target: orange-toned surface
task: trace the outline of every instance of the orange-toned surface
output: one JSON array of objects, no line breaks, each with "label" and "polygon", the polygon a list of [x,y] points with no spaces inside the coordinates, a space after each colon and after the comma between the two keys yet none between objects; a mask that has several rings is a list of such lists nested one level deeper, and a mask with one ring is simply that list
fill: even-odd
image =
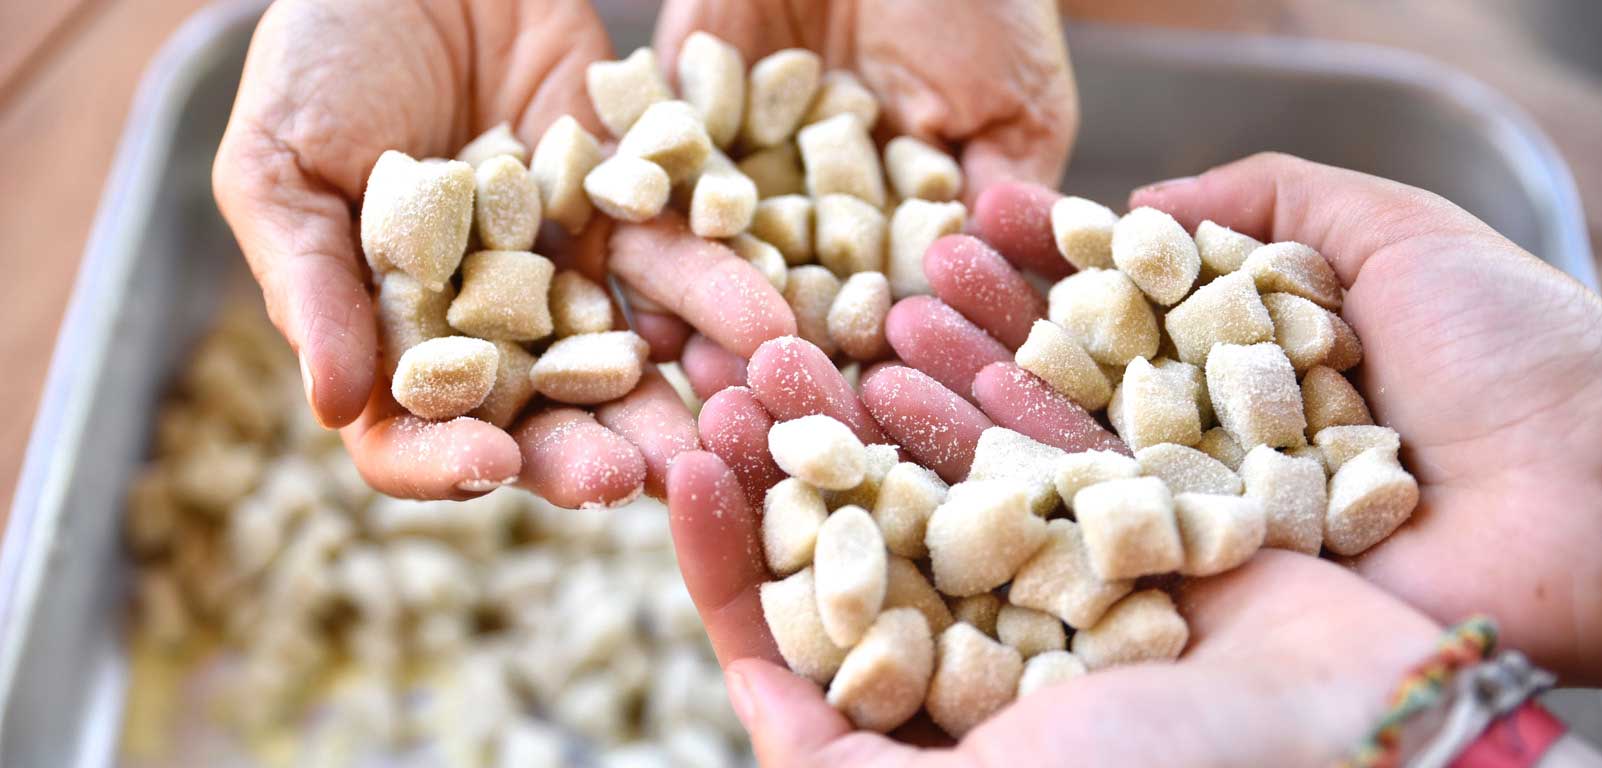
[{"label": "orange-toned surface", "polygon": [[[0,526],[5,519],[56,334],[99,197],[138,77],[158,47],[203,0],[57,0],[0,3],[0,179],[6,193],[0,205],[0,300],[0,360],[6,360],[7,373],[0,382]],[[1203,28],[1325,36],[1412,48],[1469,71],[1520,101],[1555,139],[1574,168],[1589,212],[1593,243],[1602,244],[1602,110],[1602,73],[1588,74],[1549,55],[1539,39],[1505,17],[1511,4],[1495,0],[1359,0],[1335,4],[1314,0],[1226,0],[1203,4],[1182,0],[1060,0],[1071,17]]]}]

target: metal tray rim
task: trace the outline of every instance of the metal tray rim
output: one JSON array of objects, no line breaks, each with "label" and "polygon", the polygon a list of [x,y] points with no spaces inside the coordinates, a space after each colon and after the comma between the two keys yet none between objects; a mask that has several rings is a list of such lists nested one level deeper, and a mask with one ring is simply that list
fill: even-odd
[{"label": "metal tray rim", "polygon": [[100,311],[119,285],[124,284],[137,259],[134,243],[154,201],[152,190],[172,145],[149,138],[168,134],[181,117],[182,96],[202,73],[196,62],[218,44],[220,33],[261,12],[261,0],[235,0],[209,6],[193,14],[161,49],[140,81],[78,272],[35,417],[0,551],[0,712],[11,697],[29,622],[41,594],[67,492],[62,463],[71,461],[71,446],[84,438],[89,402],[79,394],[89,388],[103,367],[108,346],[114,342],[110,314]]},{"label": "metal tray rim", "polygon": [[[137,263],[135,242],[149,218],[154,198],[151,191],[173,146],[161,140],[182,118],[183,99],[203,69],[196,63],[215,54],[221,35],[256,17],[265,5],[261,0],[233,0],[204,8],[189,19],[162,48],[141,81],[100,204],[57,343],[28,446],[0,553],[0,712],[11,697],[30,621],[41,596],[69,491],[63,467],[87,433],[87,391],[102,372],[108,346],[113,343],[112,315],[103,311]],[[1538,170],[1548,183],[1528,187],[1546,201],[1559,236],[1560,267],[1593,290],[1598,285],[1572,175],[1551,141],[1524,112],[1503,95],[1463,73],[1419,55],[1380,46],[1299,38],[1139,28],[1139,36],[1126,36],[1133,26],[1075,24],[1069,35],[1071,41],[1135,46],[1154,59],[1220,67],[1279,67],[1310,74],[1389,81],[1447,98],[1495,127],[1504,146],[1520,146],[1539,166],[1520,170],[1527,187]]]}]

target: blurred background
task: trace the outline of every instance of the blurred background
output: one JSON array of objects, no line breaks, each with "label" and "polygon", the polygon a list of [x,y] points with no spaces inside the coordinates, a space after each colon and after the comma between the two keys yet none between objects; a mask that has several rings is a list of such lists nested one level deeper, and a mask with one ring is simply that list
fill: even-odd
[{"label": "blurred background", "polygon": [[[0,413],[0,498],[10,499],[56,333],[139,75],[161,45],[206,0],[56,0],[0,3],[0,176],[10,194],[0,213],[0,302],[10,319],[0,334],[0,358],[7,362],[8,375],[0,378],[0,400],[9,406]],[[1532,115],[1571,165],[1585,207],[1594,252],[1602,252],[1602,91],[1602,48],[1594,43],[1602,24],[1602,3],[1589,0],[1259,0],[1059,0],[1069,21],[1096,21],[1359,41],[1412,50],[1472,75],[1512,99]],[[0,523],[9,506],[0,504]]]},{"label": "blurred background", "polygon": [[[1084,146],[1070,169],[1066,187],[1118,206],[1128,186],[1171,171],[1192,172],[1231,153],[1280,148],[1364,167],[1406,169],[1406,180],[1437,188],[1495,224],[1520,243],[1551,259],[1552,206],[1566,202],[1567,190],[1530,187],[1529,178],[1561,179],[1561,169],[1538,167],[1549,175],[1516,177],[1488,155],[1531,155],[1516,121],[1499,123],[1467,114],[1470,109],[1523,110],[1553,142],[1577,184],[1591,252],[1602,253],[1602,139],[1602,1],[1581,0],[1059,0],[1080,50],[1086,115]],[[0,213],[0,303],[11,319],[0,332],[0,354],[10,371],[0,384],[0,495],[12,496],[60,324],[141,75],[159,48],[205,0],[14,0],[0,4],[0,174],[9,193]],[[673,570],[658,510],[637,513],[633,537],[603,541],[596,531],[560,528],[569,519],[524,497],[483,506],[511,534],[494,547],[557,547],[563,566],[650,553],[659,570],[631,575],[648,581]],[[1416,59],[1387,59],[1388,73],[1408,87],[1364,89],[1339,82],[1342,72],[1362,69],[1364,54],[1296,44],[1302,38],[1375,44],[1416,54]],[[431,507],[388,504],[357,487],[341,507],[443,540],[463,532],[433,529]],[[658,620],[664,646],[675,643],[719,699],[716,669],[704,652],[691,612],[688,627]],[[205,200],[194,213],[208,223],[203,236],[166,244],[194,260],[237,260]],[[283,402],[268,409],[273,431],[294,434],[299,394],[290,362],[227,362],[288,372]],[[1262,55],[1211,69],[1197,56],[1218,55],[1218,42],[1187,48],[1187,31],[1239,33],[1230,44]],[[598,6],[634,20],[623,51],[647,34],[651,2],[596,0]],[[1593,692],[1576,695],[1574,713],[1589,734],[1602,734],[1602,711]],[[267,332],[224,328],[200,345],[197,358],[244,354],[216,340]],[[348,478],[335,447],[317,444],[319,470],[331,485]],[[1469,75],[1511,101],[1503,102],[1444,79],[1428,62]],[[1220,95],[1257,108],[1245,116],[1225,105],[1208,116],[1182,106]],[[1164,28],[1174,35],[1094,34],[1100,23]],[[146,254],[151,269],[184,269],[184,256]],[[125,468],[95,467],[120,499]],[[220,123],[220,114],[189,114],[201,134]],[[182,172],[202,198],[204,168],[186,166]],[[1278,78],[1263,71],[1293,72],[1299,60],[1320,58],[1320,66]],[[134,350],[153,329],[120,328]],[[176,370],[165,377],[203,391],[205,374],[183,379]],[[94,506],[94,488],[72,486],[80,506]],[[713,729],[728,728],[725,711],[701,713]],[[681,593],[670,590],[661,598],[671,610],[686,609]],[[1169,77],[1173,66],[1190,66],[1192,79]],[[1456,87],[1451,99],[1430,89]],[[552,552],[519,550],[551,561]],[[2,504],[0,532],[11,505]],[[1167,119],[1177,110],[1191,121]],[[288,486],[303,478],[284,473]]]},{"label": "blurred background", "polygon": [[[0,301],[11,319],[0,337],[0,359],[5,359],[9,374],[0,379],[0,401],[9,405],[0,414],[0,497],[10,498],[58,327],[139,75],[165,39],[206,0],[54,0],[48,3],[0,2],[0,176],[11,204],[0,209],[0,266],[10,278],[0,285]],[[1602,3],[1590,0],[1347,0],[1337,3],[1314,0],[1060,0],[1069,21],[1105,21],[1158,26],[1354,40],[1416,51],[1480,79],[1531,113],[1573,169],[1586,208],[1594,253],[1602,237],[1602,47],[1595,44],[1602,23]]]}]

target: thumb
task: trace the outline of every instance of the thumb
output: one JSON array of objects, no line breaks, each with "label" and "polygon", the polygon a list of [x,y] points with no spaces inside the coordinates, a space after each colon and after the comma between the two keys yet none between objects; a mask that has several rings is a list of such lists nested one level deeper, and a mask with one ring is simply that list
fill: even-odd
[{"label": "thumb", "polygon": [[295,151],[252,126],[234,123],[225,134],[213,170],[214,193],[224,218],[228,221],[263,292],[270,318],[298,354],[308,401],[320,423],[329,427],[345,426],[359,416],[374,385],[377,345],[373,307],[364,283],[348,200],[334,187],[305,175]]},{"label": "thumb", "polygon": [[1493,238],[1499,245],[1506,242],[1485,224],[1437,194],[1366,174],[1316,163],[1281,153],[1261,153],[1212,169],[1199,176],[1160,182],[1132,192],[1129,207],[1150,206],[1171,213],[1191,232],[1202,220],[1210,220],[1265,241],[1296,241],[1318,250],[1330,261],[1344,285],[1350,286],[1369,258],[1395,244],[1421,237],[1452,238]]}]

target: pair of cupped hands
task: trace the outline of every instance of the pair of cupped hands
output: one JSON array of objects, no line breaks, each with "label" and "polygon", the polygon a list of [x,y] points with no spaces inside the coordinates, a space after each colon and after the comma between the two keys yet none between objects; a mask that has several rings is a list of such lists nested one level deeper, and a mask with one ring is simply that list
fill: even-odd
[{"label": "pair of cupped hands", "polygon": [[[926,261],[937,297],[903,301],[890,320],[902,360],[869,368],[857,394],[819,352],[795,340],[791,311],[754,270],[721,247],[697,239],[671,214],[648,224],[611,226],[599,218],[576,239],[546,226],[536,250],[599,281],[608,275],[676,315],[633,313],[657,360],[678,359],[701,388],[744,375],[748,385],[711,397],[697,424],[665,381],[652,372],[627,398],[591,410],[539,404],[508,432],[469,418],[432,424],[396,406],[379,369],[377,325],[354,227],[367,173],[384,149],[444,157],[503,119],[528,146],[563,113],[604,137],[584,89],[585,66],[615,52],[586,0],[427,2],[281,0],[269,9],[256,33],[213,177],[219,202],[266,296],[270,316],[299,354],[309,402],[321,423],[338,428],[367,481],[392,496],[467,499],[510,480],[567,507],[623,500],[639,490],[667,497],[683,573],[727,673],[731,698],[764,764],[1301,764],[1326,762],[1358,739],[1383,709],[1386,691],[1407,667],[1427,654],[1442,625],[1482,611],[1501,622],[1504,641],[1576,684],[1602,681],[1602,300],[1443,199],[1418,189],[1285,156],[1262,155],[1135,191],[1128,202],[1168,210],[1189,228],[1207,218],[1266,241],[1300,240],[1327,255],[1348,291],[1343,314],[1365,343],[1359,379],[1378,421],[1399,430],[1423,496],[1411,523],[1348,565],[1269,549],[1235,572],[1186,584],[1178,598],[1193,638],[1179,663],[1118,668],[1044,690],[1017,702],[951,748],[929,749],[931,725],[915,722],[893,737],[854,732],[811,683],[784,670],[760,609],[756,588],[769,578],[757,536],[761,494],[777,478],[763,467],[765,432],[748,425],[820,412],[839,417],[868,442],[897,442],[951,479],[961,479],[977,432],[992,423],[1061,426],[1058,444],[1073,448],[1078,417],[999,366],[983,372],[975,392],[953,392],[938,382],[973,379],[963,365],[1016,347],[1045,302],[998,308],[983,298],[1015,291],[1024,270],[1055,279],[1070,269],[1054,252],[1045,205],[1065,163],[1077,125],[1074,83],[1050,0],[834,0],[668,0],[655,39],[667,74],[686,34],[702,28],[740,47],[748,62],[786,46],[818,50],[829,67],[853,69],[880,97],[889,129],[958,148],[975,229],[1000,250],[936,248]],[[943,281],[942,269],[981,277]]]}]

